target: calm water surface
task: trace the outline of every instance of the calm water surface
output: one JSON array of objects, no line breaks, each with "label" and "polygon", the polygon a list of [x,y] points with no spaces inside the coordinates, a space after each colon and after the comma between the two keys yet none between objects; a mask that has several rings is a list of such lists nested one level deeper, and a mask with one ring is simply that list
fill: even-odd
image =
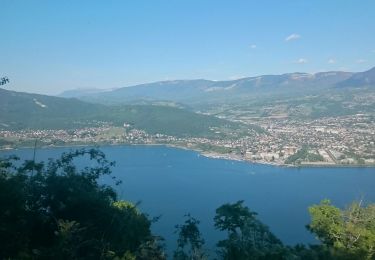
[{"label": "calm water surface", "polygon": [[[168,249],[174,249],[175,243],[174,225],[182,223],[184,214],[190,213],[201,221],[200,227],[206,241],[207,247],[212,247],[223,234],[213,230],[213,220],[215,209],[224,203],[245,200],[245,204],[252,210],[259,213],[259,218],[284,242],[288,244],[316,242],[314,238],[304,227],[309,221],[308,206],[319,202],[323,199],[328,198],[336,205],[343,206],[354,200],[363,198],[368,202],[375,202],[375,168],[287,168],[218,159],[213,159],[204,157],[195,152],[160,146],[109,146],[100,148],[106,153],[108,159],[118,162],[112,173],[124,182],[117,188],[121,198],[135,202],[141,201],[140,208],[151,216],[161,216],[160,220],[153,227],[154,232],[166,238]],[[37,160],[44,160],[57,157],[69,148],[52,148],[37,150]],[[12,151],[0,152],[0,156],[7,154],[17,154],[23,159],[32,159],[32,149],[21,149]]]}]

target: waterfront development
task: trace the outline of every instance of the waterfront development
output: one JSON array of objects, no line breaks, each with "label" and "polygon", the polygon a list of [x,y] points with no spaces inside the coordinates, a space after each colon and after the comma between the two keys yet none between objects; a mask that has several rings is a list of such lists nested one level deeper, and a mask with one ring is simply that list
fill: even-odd
[{"label": "waterfront development", "polygon": [[[375,166],[375,123],[371,115],[358,114],[350,116],[332,117],[310,120],[283,118],[241,118],[241,123],[249,125],[248,131],[235,134],[211,138],[197,137],[183,137],[161,134],[163,133],[150,134],[143,130],[135,128],[125,121],[122,127],[117,127],[103,121],[100,126],[66,130],[26,130],[14,131],[0,130],[1,149],[6,149],[28,147],[33,147],[36,139],[38,147],[107,144],[119,145],[124,144],[161,144],[180,147],[198,151],[207,156],[224,158],[279,165],[322,166],[348,166],[352,165]],[[258,125],[261,130],[255,131],[251,126]],[[212,128],[212,131],[219,135],[221,130]]]}]

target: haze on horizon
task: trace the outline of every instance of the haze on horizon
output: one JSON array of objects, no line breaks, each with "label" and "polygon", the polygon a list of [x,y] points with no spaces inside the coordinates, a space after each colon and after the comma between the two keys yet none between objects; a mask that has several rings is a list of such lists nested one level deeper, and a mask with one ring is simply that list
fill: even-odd
[{"label": "haze on horizon", "polygon": [[2,37],[0,44],[0,76],[7,76],[12,80],[8,87],[13,90],[49,94],[57,94],[65,90],[77,88],[116,88],[154,81],[203,78],[213,80],[226,80],[249,76],[295,72],[311,72],[339,70],[352,71],[363,71],[375,66],[375,38],[372,30],[375,26],[373,15],[375,2],[370,0],[364,1],[266,1],[262,2],[248,1],[181,1],[177,2],[163,1],[106,2],[96,1],[30,1],[2,0],[0,22]]}]

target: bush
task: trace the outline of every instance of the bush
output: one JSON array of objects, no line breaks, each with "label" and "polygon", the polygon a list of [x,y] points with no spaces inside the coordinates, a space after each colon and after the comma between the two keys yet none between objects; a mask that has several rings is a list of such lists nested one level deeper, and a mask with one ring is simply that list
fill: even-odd
[{"label": "bush", "polygon": [[[136,255],[141,247],[154,242],[154,238],[150,232],[151,221],[132,204],[124,201],[119,201],[113,188],[106,185],[99,185],[98,180],[102,175],[111,175],[111,168],[115,164],[107,160],[102,152],[96,149],[82,149],[74,152],[64,153],[60,159],[37,163],[33,161],[26,161],[20,166],[14,166],[15,157],[0,160],[0,258],[35,259],[107,259],[124,259]],[[97,164],[92,167],[85,167],[79,170],[74,164],[74,160],[79,157],[87,157]],[[158,247],[153,248],[160,251]]]}]

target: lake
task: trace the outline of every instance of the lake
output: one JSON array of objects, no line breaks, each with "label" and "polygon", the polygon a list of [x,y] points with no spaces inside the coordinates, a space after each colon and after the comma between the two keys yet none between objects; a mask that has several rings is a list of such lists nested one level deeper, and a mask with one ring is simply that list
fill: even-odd
[{"label": "lake", "polygon": [[[328,198],[336,205],[342,207],[354,200],[363,199],[367,202],[375,202],[375,168],[288,168],[219,159],[208,158],[201,156],[196,152],[162,146],[108,146],[100,148],[106,153],[108,159],[116,161],[116,166],[112,173],[124,182],[117,189],[121,198],[135,202],[141,202],[140,208],[152,217],[161,215],[160,220],[153,225],[153,231],[166,238],[168,249],[173,251],[175,244],[174,225],[183,223],[183,215],[189,213],[201,221],[200,228],[206,241],[206,247],[211,248],[224,234],[213,230],[213,219],[216,208],[225,203],[243,200],[250,209],[258,213],[261,221],[269,226],[272,232],[278,236],[284,243],[292,245],[299,242],[308,243],[316,243],[314,237],[306,230],[305,225],[309,223],[308,206],[319,202],[323,199]],[[37,160],[44,160],[57,157],[69,148],[47,148],[37,150],[36,156]],[[23,159],[32,159],[33,149],[21,149],[10,151],[1,151],[0,156],[10,154],[16,154]]]}]

